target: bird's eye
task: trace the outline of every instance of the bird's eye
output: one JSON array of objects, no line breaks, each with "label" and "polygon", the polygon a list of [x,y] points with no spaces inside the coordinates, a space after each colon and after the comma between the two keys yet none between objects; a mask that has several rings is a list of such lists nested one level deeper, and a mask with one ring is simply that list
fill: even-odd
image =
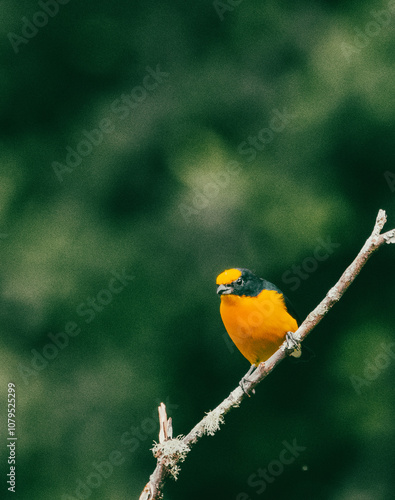
[{"label": "bird's eye", "polygon": [[242,285],[243,281],[242,278],[238,278],[240,279],[237,279],[236,284],[238,285]]}]

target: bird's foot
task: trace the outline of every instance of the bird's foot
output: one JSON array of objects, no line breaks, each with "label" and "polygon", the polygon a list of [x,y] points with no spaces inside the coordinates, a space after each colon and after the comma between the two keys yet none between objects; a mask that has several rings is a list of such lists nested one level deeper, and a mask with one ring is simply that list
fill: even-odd
[{"label": "bird's foot", "polygon": [[[257,367],[256,365],[252,364],[249,369],[245,376],[244,375],[239,384],[244,393],[249,397],[250,397],[250,395],[246,389],[246,383],[249,382],[250,382],[249,376],[254,372]],[[252,389],[251,393],[255,394],[255,390],[253,389]]]},{"label": "bird's foot", "polygon": [[287,332],[286,335],[286,339],[283,345],[283,350],[288,354],[296,358],[300,357],[302,353],[301,343],[299,339],[295,336],[293,332]]}]

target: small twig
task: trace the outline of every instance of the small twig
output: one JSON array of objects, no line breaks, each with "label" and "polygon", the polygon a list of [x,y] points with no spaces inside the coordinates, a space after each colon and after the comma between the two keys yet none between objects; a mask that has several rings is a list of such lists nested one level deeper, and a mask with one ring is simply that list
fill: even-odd
[{"label": "small twig", "polygon": [[[158,465],[153,473],[150,478],[139,498],[139,500],[150,500],[154,498],[159,498],[158,496],[154,496],[156,491],[162,486],[162,483],[165,477],[164,473],[164,465],[161,463],[159,467],[159,458],[158,460]],[[162,402],[158,408],[160,429],[159,432],[159,444],[162,444],[171,439],[172,439],[172,418],[167,419],[166,405]]]},{"label": "small twig", "polygon": [[[167,420],[165,405],[162,402],[159,411],[160,425],[159,444],[153,448],[157,461],[157,465],[141,495],[139,500],[156,500],[162,498],[162,491],[165,481],[169,475],[175,476],[179,469],[177,463],[183,460],[192,447],[204,434],[213,435],[224,421],[224,415],[234,407],[238,407],[244,398],[289,354],[284,343],[268,360],[260,364],[256,370],[243,382],[244,392],[239,386],[223,401],[212,411],[207,414],[186,436],[172,439],[171,423],[171,419]],[[355,279],[371,255],[385,243],[395,243],[395,228],[381,235],[381,233],[386,221],[386,214],[384,210],[379,210],[374,228],[370,236],[355,259],[345,271],[336,284],[328,292],[325,297],[320,303],[306,318],[295,333],[294,337],[301,342],[318,324],[333,306],[339,300]],[[161,444],[166,442],[171,451],[167,451]]]},{"label": "small twig", "polygon": [[159,443],[163,443],[169,439],[172,439],[172,420],[171,418],[167,419],[166,405],[162,402],[158,408],[160,426],[159,439]]}]

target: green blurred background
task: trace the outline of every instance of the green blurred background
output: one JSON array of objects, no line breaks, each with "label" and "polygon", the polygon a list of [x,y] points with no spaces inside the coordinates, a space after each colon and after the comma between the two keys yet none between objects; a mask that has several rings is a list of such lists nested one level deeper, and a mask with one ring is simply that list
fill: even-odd
[{"label": "green blurred background", "polygon": [[[389,2],[234,1],[229,3],[161,1],[103,3],[70,1],[59,4],[43,0],[49,13],[45,19],[43,3],[4,0],[1,4],[0,75],[1,122],[0,175],[1,409],[5,417],[7,382],[17,384],[17,458],[15,498],[38,500],[81,498],[118,500],[138,497],[156,463],[149,449],[158,437],[156,406],[166,401],[176,434],[184,434],[235,387],[249,364],[228,341],[219,314],[219,300],[215,292],[215,276],[228,267],[247,267],[281,287],[303,317],[318,303],[355,256],[370,233],[379,207],[388,210],[387,230],[395,226],[394,139],[395,95],[395,10]],[[316,355],[309,363],[284,362],[239,409],[229,414],[220,433],[201,440],[186,459],[177,482],[167,482],[164,499],[288,499],[378,500],[394,498],[395,436],[394,359],[383,351],[394,346],[394,248],[384,247],[369,262],[348,293],[306,341]],[[269,466],[293,440],[306,449],[269,484],[254,486],[254,473]],[[1,488],[6,488],[6,424],[2,416]],[[337,244],[324,260],[314,262],[313,255],[323,239]],[[294,266],[304,266],[303,278],[297,278]],[[115,283],[114,274],[129,276]],[[63,336],[66,327],[77,336]]]}]

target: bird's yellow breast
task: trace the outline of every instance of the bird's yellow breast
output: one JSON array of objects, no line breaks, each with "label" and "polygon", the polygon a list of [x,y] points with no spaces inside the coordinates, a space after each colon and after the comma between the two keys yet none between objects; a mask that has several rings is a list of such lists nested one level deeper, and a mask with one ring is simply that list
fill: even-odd
[{"label": "bird's yellow breast", "polygon": [[285,335],[287,331],[295,332],[298,327],[297,322],[288,312],[282,295],[274,290],[263,290],[258,296],[254,297],[229,294],[221,295],[220,313],[227,332],[239,350],[248,360],[252,364],[257,364],[268,359],[279,347],[285,339]]}]

